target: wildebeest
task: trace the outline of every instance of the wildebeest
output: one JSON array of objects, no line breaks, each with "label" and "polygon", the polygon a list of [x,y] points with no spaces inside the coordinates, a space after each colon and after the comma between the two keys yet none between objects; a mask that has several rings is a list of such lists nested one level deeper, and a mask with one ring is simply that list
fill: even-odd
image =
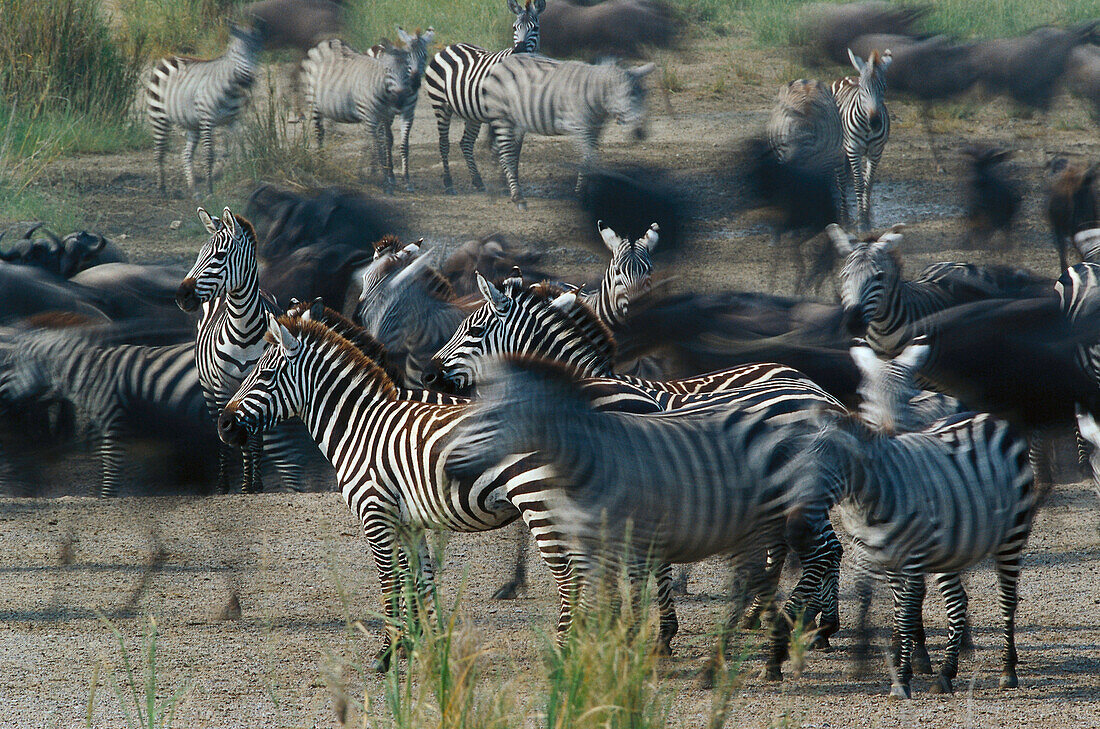
[{"label": "wildebeest", "polygon": [[1066,82],[1069,89],[1073,94],[1091,103],[1092,107],[1091,111],[1095,120],[1100,124],[1100,46],[1091,44],[1077,46],[1071,54],[1068,64],[1066,76]]},{"label": "wildebeest", "polygon": [[[856,49],[852,42],[860,36],[872,34],[889,34],[901,36],[913,36],[914,25],[928,13],[928,7],[874,1],[848,4],[818,3],[805,7],[800,14],[795,39],[804,47],[808,62],[816,64],[824,57],[837,64],[847,66],[849,48],[866,58],[867,53]],[[888,48],[896,51],[894,45],[874,46],[879,49]]]},{"label": "wildebeest", "polygon": [[966,182],[966,216],[970,231],[970,242],[975,245],[981,245],[987,242],[995,232],[1001,232],[1007,242],[1013,220],[1019,210],[1022,199],[1020,184],[1010,176],[1006,170],[1004,163],[1013,153],[1008,150],[1000,150],[980,145],[972,145],[964,150],[964,154],[970,158],[970,165]]},{"label": "wildebeest", "polygon": [[290,48],[305,53],[321,40],[338,36],[344,28],[342,3],[331,0],[260,0],[244,6],[241,11],[245,17],[262,21],[265,32],[264,40],[266,49]]},{"label": "wildebeest", "polygon": [[[0,260],[11,263],[33,266],[65,278],[70,278],[81,271],[100,263],[126,261],[125,255],[102,235],[81,231],[71,233],[62,239],[44,226],[43,222],[35,222],[5,251],[0,251]],[[0,233],[0,241],[12,229],[8,229]],[[38,231],[42,232],[40,237],[31,237]]]},{"label": "wildebeest", "polygon": [[297,248],[282,258],[261,265],[259,275],[261,287],[276,299],[279,305],[284,308],[289,305],[291,297],[309,301],[319,297],[333,303],[335,309],[343,309],[353,273],[373,259],[373,251],[345,245],[315,244],[301,248]]},{"label": "wildebeest", "polygon": [[498,280],[508,275],[517,266],[527,271],[530,276],[536,279],[550,278],[548,274],[533,269],[542,257],[540,252],[525,248],[505,234],[495,233],[481,238],[467,241],[449,254],[440,266],[440,271],[450,282],[459,297],[478,293],[475,272],[479,272],[489,280]]},{"label": "wildebeest", "polygon": [[1046,214],[1051,225],[1054,245],[1059,255],[1059,271],[1064,271],[1067,267],[1066,249],[1072,244],[1074,235],[1084,229],[1094,227],[1100,222],[1095,191],[1093,187],[1100,165],[1094,164],[1089,166],[1071,161],[1060,155],[1049,163],[1049,194]]},{"label": "wildebeest", "polygon": [[672,251],[678,246],[684,217],[687,213],[687,203],[664,171],[651,167],[633,165],[613,168],[597,167],[588,172],[580,197],[580,206],[585,215],[583,229],[591,232],[590,246],[602,253],[605,249],[603,241],[599,238],[597,222],[602,220],[606,226],[621,232],[624,236],[637,237],[643,234],[652,222],[656,222],[660,228],[660,252]]},{"label": "wildebeest", "polygon": [[674,45],[681,30],[681,23],[670,6],[662,0],[609,0],[593,4],[574,3],[569,0],[549,0],[540,17],[540,49],[552,57],[562,57],[584,54],[638,57],[646,47],[668,48]]}]

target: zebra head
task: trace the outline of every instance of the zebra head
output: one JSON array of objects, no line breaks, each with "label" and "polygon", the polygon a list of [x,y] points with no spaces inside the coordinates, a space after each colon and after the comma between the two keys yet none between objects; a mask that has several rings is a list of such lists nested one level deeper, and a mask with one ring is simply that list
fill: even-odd
[{"label": "zebra head", "polygon": [[477,286],[486,302],[463,320],[451,338],[434,356],[422,374],[422,381],[427,387],[457,394],[467,393],[479,378],[480,367],[485,357],[506,351],[504,338],[508,331],[506,321],[520,310],[514,298],[516,291],[522,288],[522,277],[513,276],[503,282],[503,291],[483,277],[479,272],[475,272]]},{"label": "zebra head", "polygon": [[916,374],[927,358],[930,350],[927,339],[922,336],[915,339],[898,356],[891,360],[880,359],[871,348],[862,342],[851,348],[850,353],[862,376],[858,391],[861,398],[859,410],[861,416],[868,424],[889,434],[914,431],[920,428],[912,406],[913,399],[920,395],[921,391],[916,382]]},{"label": "zebra head", "polygon": [[899,263],[892,251],[902,238],[900,225],[895,226],[875,240],[857,240],[836,224],[830,224],[826,230],[838,253],[846,258],[840,273],[841,298],[850,332],[861,336],[871,322],[883,319],[890,315],[890,297],[896,295],[900,282],[901,271]]},{"label": "zebra head", "polygon": [[601,291],[601,296],[608,296],[612,314],[621,321],[627,315],[630,302],[636,300],[650,291],[652,282],[652,266],[651,255],[658,241],[659,226],[654,222],[644,236],[633,242],[628,238],[621,238],[610,228],[604,226],[602,221],[598,221],[597,226],[601,236],[612,255],[611,261]]},{"label": "zebra head", "polygon": [[59,341],[61,335],[56,333],[34,337],[21,336],[10,342],[5,343],[0,350],[0,403],[7,404],[19,403],[46,396],[52,388],[52,381],[46,369],[46,363],[56,357],[47,352],[40,352],[43,341]]},{"label": "zebra head", "polygon": [[194,311],[202,304],[231,291],[241,291],[256,283],[257,277],[256,244],[255,232],[250,222],[243,217],[234,215],[226,206],[220,220],[211,217],[201,206],[197,214],[211,236],[200,251],[195,263],[181,284],[176,295],[177,304],[183,311]]},{"label": "zebra head", "polygon": [[400,27],[396,27],[397,35],[409,53],[410,83],[414,88],[418,88],[427,64],[427,51],[435,36],[434,28],[430,27],[425,31],[417,29],[415,35],[410,35]]},{"label": "zebra head", "polygon": [[882,51],[872,50],[866,62],[848,48],[848,54],[853,67],[859,72],[858,93],[859,106],[865,113],[872,131],[876,131],[881,127],[883,115],[885,111],[884,100],[886,85],[885,73],[892,61],[892,54],[890,50]]},{"label": "zebra head", "polygon": [[387,97],[392,100],[402,99],[414,91],[411,68],[413,63],[410,51],[385,44],[382,52],[374,58],[383,66],[385,73],[384,87]]},{"label": "zebra head", "polygon": [[545,8],[546,0],[527,0],[524,6],[517,0],[508,0],[508,7],[516,16],[513,26],[513,53],[537,53],[539,49],[539,15]]},{"label": "zebra head", "polygon": [[304,404],[303,369],[302,343],[284,324],[268,313],[267,348],[218,418],[218,435],[226,444],[242,446],[250,435],[267,430],[279,423],[300,413]]},{"label": "zebra head", "polygon": [[577,383],[577,373],[562,365],[537,359],[507,356],[489,358],[484,365],[483,379],[479,383],[479,397],[455,432],[444,465],[447,474],[460,479],[475,478],[509,454],[538,450],[550,458],[555,445],[563,446],[568,451],[585,442],[583,438],[573,442],[556,444],[547,436],[558,430],[561,423],[592,409],[590,397],[580,390]]},{"label": "zebra head", "polygon": [[231,59],[234,72],[240,82],[250,85],[253,80],[259,54],[262,49],[266,32],[266,26],[262,20],[255,18],[250,28],[243,28],[232,23],[230,27],[230,37],[226,55]]},{"label": "zebra head", "polygon": [[622,69],[616,62],[608,60],[599,64],[607,69],[608,77],[603,103],[608,114],[616,119],[617,123],[628,127],[628,132],[637,140],[643,139],[646,134],[646,88],[643,79],[654,70],[656,64],[650,63],[630,69]]}]

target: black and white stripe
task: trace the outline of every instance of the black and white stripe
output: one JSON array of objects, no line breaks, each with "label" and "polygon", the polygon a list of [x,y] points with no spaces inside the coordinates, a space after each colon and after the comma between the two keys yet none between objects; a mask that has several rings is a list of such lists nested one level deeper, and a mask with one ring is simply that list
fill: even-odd
[{"label": "black and white stripe", "polygon": [[923,431],[888,437],[854,418],[827,416],[824,426],[805,446],[810,458],[800,471],[803,475],[787,532],[815,542],[830,508],[839,504],[855,545],[857,567],[863,574],[885,571],[895,591],[898,627],[902,640],[900,661],[890,695],[901,699],[910,697],[911,657],[919,622],[924,575],[933,573],[945,601],[949,622],[947,653],[932,691],[952,692],[966,620],[967,597],[958,575],[989,556],[994,557],[1005,644],[1001,688],[1017,686],[1014,625],[1021,554],[1029,532],[1035,504],[1032,472],[1027,459],[1028,443],[1012,426],[989,415],[968,413],[948,418]]},{"label": "black and white stripe", "polygon": [[650,291],[652,283],[652,266],[651,256],[658,242],[659,226],[654,222],[644,236],[632,242],[629,237],[623,238],[599,221],[598,225],[601,236],[612,255],[598,292],[583,297],[584,302],[589,305],[600,320],[610,328],[623,325],[631,303]]},{"label": "black and white stripe", "polygon": [[[449,164],[450,141],[449,134],[451,118],[457,116],[465,121],[465,127],[460,143],[460,148],[470,172],[473,186],[482,192],[485,188],[474,158],[474,146],[483,123],[489,121],[483,109],[481,86],[486,76],[494,65],[514,53],[536,53],[539,49],[539,31],[538,16],[545,7],[545,0],[528,0],[525,6],[514,0],[508,0],[508,7],[516,16],[513,26],[513,48],[492,53],[472,44],[461,43],[448,46],[434,56],[425,73],[427,93],[436,117],[443,171],[443,182],[446,193],[455,194]],[[494,156],[497,148],[493,141]]]},{"label": "black and white stripe", "polygon": [[766,133],[769,145],[778,160],[824,176],[835,181],[843,201],[841,182],[845,170],[843,128],[835,98],[828,86],[817,80],[799,79],[780,87],[766,126]]},{"label": "black and white stripe", "polygon": [[185,130],[187,137],[183,152],[183,164],[189,190],[195,190],[193,158],[196,147],[201,140],[206,160],[208,191],[212,193],[214,154],[213,127],[233,124],[246,103],[255,75],[263,39],[260,27],[245,29],[232,26],[227,51],[223,56],[212,60],[204,60],[181,56],[171,56],[158,61],[146,83],[146,107],[153,129],[155,155],[158,169],[158,185],[161,192],[165,192],[164,161],[168,146],[168,134],[173,124]]},{"label": "black and white stripe", "polygon": [[[258,287],[255,231],[247,220],[233,214],[226,206],[220,219],[212,218],[202,207],[197,210],[209,236],[177,292],[177,304],[186,311],[193,311],[201,306],[203,311],[197,330],[195,353],[199,379],[211,417],[215,420],[263,352],[267,313],[282,313],[273,300]],[[247,492],[263,490],[260,469],[261,452],[265,450],[288,488],[298,491],[303,488],[301,445],[291,431],[285,429],[264,437],[250,439],[244,454],[242,489]],[[226,461],[223,453],[221,487],[226,489]]]},{"label": "black and white stripe", "polygon": [[[865,62],[849,49],[848,54],[852,64],[859,73],[858,77],[850,76],[839,79],[833,83],[831,89],[838,106],[843,129],[844,151],[848,161],[849,175],[856,198],[859,228],[864,231],[871,226],[871,194],[876,169],[889,136],[890,116],[884,100],[886,84],[885,72],[892,60],[891,50],[872,51]],[[842,197],[843,205],[847,206],[846,199]]]},{"label": "black and white stripe", "polygon": [[492,66],[481,85],[481,98],[484,114],[490,125],[513,202],[522,208],[525,202],[520,192],[518,177],[519,157],[525,135],[531,133],[548,136],[572,135],[580,148],[582,159],[576,190],[583,185],[586,170],[595,164],[598,140],[604,125],[610,118],[627,127],[630,134],[639,139],[644,136],[646,119],[644,78],[655,68],[652,63],[627,70],[610,60],[592,64],[570,61],[560,61],[537,55],[510,55]]},{"label": "black and white stripe", "polygon": [[[402,170],[406,190],[412,193],[413,189],[410,178],[409,163],[409,141],[422,79],[427,65],[427,50],[434,38],[434,29],[430,27],[425,31],[417,30],[415,35],[410,35],[398,26],[397,33],[409,54],[409,82],[405,93],[396,101],[400,109],[401,127],[401,135],[400,150]],[[377,58],[383,55],[386,49],[385,45],[380,44],[371,47],[366,54],[371,57]],[[387,146],[392,149],[393,142],[392,125],[386,125]]]},{"label": "black and white stripe", "polygon": [[104,498],[118,495],[123,470],[124,438],[143,435],[165,423],[149,423],[149,416],[170,419],[174,425],[166,429],[182,439],[204,430],[214,435],[198,378],[194,349],[191,344],[161,347],[108,344],[98,340],[94,331],[64,330],[32,331],[20,335],[11,344],[0,372],[0,399],[9,402],[22,402],[49,392],[72,402],[98,432],[102,477],[99,495]]},{"label": "black and white stripe", "polygon": [[391,193],[395,186],[392,156],[392,124],[396,115],[403,112],[411,93],[415,102],[415,92],[411,91],[411,52],[388,46],[375,57],[360,53],[338,39],[329,39],[321,42],[309,51],[302,63],[302,79],[307,104],[319,147],[324,143],[324,120],[365,125],[369,141],[374,143],[374,162],[383,172],[383,189]]}]

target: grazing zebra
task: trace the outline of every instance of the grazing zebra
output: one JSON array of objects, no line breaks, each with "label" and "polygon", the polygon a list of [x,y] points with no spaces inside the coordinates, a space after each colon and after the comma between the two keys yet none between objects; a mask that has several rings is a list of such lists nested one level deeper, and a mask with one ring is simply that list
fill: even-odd
[{"label": "grazing zebra", "polygon": [[[399,38],[409,53],[409,80],[407,89],[397,103],[400,109],[401,125],[401,139],[400,150],[403,176],[406,190],[412,193],[413,187],[410,180],[409,163],[409,140],[421,83],[427,63],[427,49],[434,38],[434,29],[430,27],[425,32],[417,29],[415,35],[410,35],[398,26],[397,31]],[[377,44],[368,50],[367,55],[374,58],[379,58],[386,52],[385,44]],[[393,141],[392,126],[386,124],[385,129],[388,148],[392,149]]]},{"label": "grazing zebra", "polygon": [[[444,471],[454,429],[472,414],[465,405],[441,405],[400,400],[391,381],[362,351],[319,322],[270,316],[268,332],[272,342],[219,419],[219,436],[234,445],[293,416],[300,418],[336,470],[346,504],[361,519],[380,580],[384,613],[391,628],[398,612],[400,594],[394,556],[399,566],[406,569],[419,556],[418,592],[425,600],[434,575],[422,529],[432,527],[464,532],[479,532],[503,527],[522,516],[556,581],[560,598],[559,631],[563,633],[570,625],[573,576],[563,533],[548,511],[557,494],[540,459],[534,454],[510,455],[471,478],[453,478]],[[385,671],[392,653],[388,630],[374,667]],[[411,545],[400,544],[397,532],[412,528]]]},{"label": "grazing zebra", "polygon": [[[620,559],[626,550],[630,562],[642,555],[655,562],[692,562],[723,553],[744,559],[781,540],[787,507],[787,458],[780,448],[779,430],[745,409],[708,409],[689,416],[676,413],[646,416],[596,412],[569,370],[553,362],[514,360],[493,361],[481,386],[481,399],[457,431],[445,468],[456,477],[470,479],[512,451],[534,451],[554,467],[566,498],[551,508],[556,520],[568,526],[575,568],[583,584],[595,576],[595,564]],[[793,625],[813,598],[811,587],[833,567],[826,551],[798,548],[804,572],[785,605],[786,616]],[[769,677],[777,679],[786,648],[787,619],[773,620],[774,647],[768,663]],[[769,581],[761,580],[753,587],[766,588]]]},{"label": "grazing zebra", "polygon": [[169,130],[174,123],[186,131],[187,137],[183,152],[183,163],[189,191],[195,193],[193,158],[197,144],[201,141],[207,165],[207,191],[212,193],[214,154],[213,127],[233,124],[244,106],[254,78],[263,41],[262,23],[255,23],[250,30],[231,25],[229,45],[225,54],[215,60],[203,60],[181,56],[172,56],[159,60],[146,82],[146,106],[153,128],[155,156],[158,168],[158,186],[161,193],[165,193],[164,161],[167,151]]},{"label": "grazing zebra", "polygon": [[12,342],[0,371],[0,399],[9,402],[24,402],[49,392],[68,400],[83,413],[99,433],[99,453],[102,469],[100,497],[117,497],[123,470],[123,442],[128,437],[141,436],[153,431],[192,440],[192,447],[200,445],[204,436],[212,440],[214,433],[198,378],[193,345],[149,346],[108,344],[97,339],[95,330],[78,331],[65,329],[51,331],[35,330],[21,334]]},{"label": "grazing zebra", "polygon": [[918,629],[924,574],[933,574],[945,601],[950,626],[946,656],[931,690],[935,693],[952,691],[966,620],[967,597],[958,574],[992,555],[995,563],[1005,645],[1000,687],[1017,687],[1014,627],[1021,554],[1028,535],[1036,502],[1026,440],[1009,424],[986,414],[967,413],[948,418],[920,432],[888,436],[853,418],[827,413],[824,425],[804,449],[810,459],[801,471],[805,479],[798,487],[787,528],[793,542],[817,541],[829,509],[839,504],[856,548],[856,564],[862,573],[884,571],[890,578],[899,610],[897,628],[902,637],[900,662],[889,694],[893,698],[910,698],[911,658]]},{"label": "grazing zebra", "polygon": [[835,97],[829,87],[817,80],[798,79],[780,87],[766,126],[768,144],[780,162],[796,164],[800,168],[827,176],[836,182],[839,200],[843,200],[842,177],[844,166],[843,128]]},{"label": "grazing zebra", "polygon": [[623,325],[631,303],[650,291],[652,280],[652,262],[650,257],[658,242],[659,225],[654,222],[645,235],[632,243],[629,238],[621,238],[611,229],[599,221],[597,225],[602,238],[613,256],[597,293],[583,297],[583,301],[591,307],[598,318],[610,328]]},{"label": "grazing zebra", "polygon": [[547,136],[574,135],[583,155],[576,186],[577,193],[582,189],[586,171],[597,162],[596,150],[599,136],[606,121],[611,118],[626,126],[637,140],[645,135],[645,86],[642,80],[655,68],[652,63],[626,70],[610,59],[594,65],[572,61],[558,61],[541,56],[523,54],[506,57],[491,67],[481,86],[482,105],[498,150],[501,167],[507,179],[512,201],[522,210],[526,205],[519,188],[518,173],[519,157],[524,137],[528,132]]},{"label": "grazing zebra", "polygon": [[[258,285],[255,232],[249,221],[225,208],[220,220],[211,217],[201,206],[197,214],[210,236],[200,251],[193,266],[180,285],[175,299],[184,312],[203,308],[194,347],[199,379],[211,417],[215,420],[264,350],[266,327],[265,314],[281,313],[276,304]],[[263,437],[249,438],[244,455],[242,490],[246,492],[263,490],[259,465],[262,450],[267,450],[286,486],[297,491],[302,489],[301,446],[291,430],[284,429]],[[223,451],[221,486],[227,488],[227,461]]]},{"label": "grazing zebra", "polygon": [[324,144],[324,119],[347,123],[361,123],[366,124],[368,139],[374,142],[374,162],[383,172],[383,190],[392,194],[396,184],[392,161],[392,124],[396,115],[404,111],[411,85],[411,54],[408,50],[386,47],[376,58],[357,52],[338,39],[329,39],[321,42],[309,51],[302,63],[302,78],[307,103],[319,146]]},{"label": "grazing zebra", "polygon": [[[848,50],[848,55],[859,76],[844,77],[834,82],[831,89],[837,103],[843,128],[844,148],[858,209],[858,225],[861,230],[869,230],[871,223],[871,194],[875,171],[889,136],[890,124],[889,112],[884,101],[886,82],[885,73],[892,60],[891,50],[880,52],[872,50],[866,62]],[[846,197],[840,197],[843,207],[847,207]]]},{"label": "grazing zebra", "polygon": [[[513,47],[494,53],[467,43],[454,44],[446,47],[434,56],[425,73],[427,93],[436,117],[443,171],[443,182],[446,194],[455,194],[449,163],[450,143],[449,132],[452,115],[465,120],[465,128],[459,144],[472,178],[475,190],[484,191],[485,187],[474,159],[474,146],[483,123],[490,121],[484,112],[481,86],[486,74],[499,61],[515,53],[536,53],[539,49],[539,15],[545,8],[545,0],[528,0],[525,6],[516,0],[508,0],[508,7],[516,16],[513,26]],[[497,150],[495,141],[491,144],[495,155]]]}]

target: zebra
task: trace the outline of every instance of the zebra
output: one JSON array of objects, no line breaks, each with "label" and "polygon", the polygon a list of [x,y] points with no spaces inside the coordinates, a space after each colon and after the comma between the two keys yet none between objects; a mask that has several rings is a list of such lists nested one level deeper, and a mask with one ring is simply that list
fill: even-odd
[{"label": "zebra", "polygon": [[[584,592],[589,593],[597,562],[619,558],[624,550],[657,562],[692,562],[723,553],[745,558],[782,539],[787,508],[787,458],[781,451],[780,430],[769,425],[764,417],[747,409],[705,409],[687,417],[679,413],[644,416],[593,411],[590,399],[579,389],[574,372],[559,364],[527,359],[503,359],[490,363],[474,413],[458,427],[444,468],[456,477],[471,478],[509,453],[533,450],[554,467],[566,498],[553,507],[555,520],[568,526],[575,567]],[[811,587],[838,563],[839,556],[825,551],[798,548],[804,570],[783,611],[792,625],[813,598]],[[768,662],[768,677],[779,680],[788,620],[772,620],[774,646]],[[768,581],[762,579],[753,587],[768,588]]]},{"label": "zebra", "polygon": [[[573,292],[565,292],[548,302],[541,284],[525,289],[519,276],[505,280],[503,292],[478,274],[478,286],[487,303],[464,320],[448,344],[437,353],[423,379],[429,386],[464,391],[481,380],[481,370],[497,355],[520,355],[538,357],[565,364],[588,381],[619,382],[639,387],[653,397],[665,411],[701,406],[744,407],[749,400],[769,409],[770,417],[796,420],[816,406],[844,409],[839,403],[796,369],[773,363],[749,364],[682,380],[652,381],[613,373],[614,341],[607,328]],[[822,601],[823,620],[817,645],[824,647],[837,622],[836,572],[832,571]],[[778,581],[786,551],[780,544],[769,553],[768,576]],[[839,543],[831,530],[824,536],[831,548],[839,549]],[[767,606],[758,599],[748,620]]]},{"label": "zebra", "polygon": [[[871,224],[871,194],[875,171],[889,137],[890,125],[889,112],[884,100],[886,85],[885,73],[892,61],[891,50],[880,52],[873,49],[865,62],[848,48],[849,59],[860,75],[844,77],[833,82],[831,89],[838,107],[843,129],[844,151],[848,161],[849,175],[856,198],[859,229],[868,230]],[[847,207],[846,197],[841,197],[842,206]]]},{"label": "zebra", "polygon": [[0,373],[0,399],[9,402],[24,402],[49,392],[68,400],[85,415],[98,433],[102,475],[99,495],[104,498],[117,496],[123,472],[124,441],[127,437],[143,435],[149,427],[179,437],[187,436],[194,446],[201,445],[204,437],[213,442],[215,435],[199,382],[193,345],[187,344],[168,346],[146,346],[110,343],[97,337],[95,328],[79,331],[63,329],[54,331],[34,330],[19,334],[8,349]]},{"label": "zebra", "polygon": [[[259,288],[256,252],[256,234],[250,222],[225,207],[219,220],[200,207],[197,214],[210,236],[177,291],[176,302],[182,310],[190,312],[202,308],[194,348],[199,380],[211,418],[215,421],[244,378],[263,352],[266,327],[265,314],[282,312],[272,298]],[[242,491],[262,491],[260,464],[261,452],[266,449],[286,486],[295,491],[302,490],[302,443],[291,430],[283,429],[263,437],[250,438],[245,446]],[[221,488],[227,488],[227,456],[223,449],[221,461]]]},{"label": "zebra", "polygon": [[[401,125],[401,140],[400,149],[402,168],[406,191],[410,192],[414,189],[410,181],[409,162],[409,140],[421,83],[427,63],[427,49],[434,39],[434,28],[430,27],[425,31],[416,30],[415,35],[410,35],[398,26],[397,33],[409,54],[409,81],[407,89],[397,103],[400,109]],[[386,48],[385,44],[377,44],[368,50],[367,55],[373,58],[380,58],[385,52]],[[385,130],[388,148],[392,149],[393,141],[392,126],[386,125]]]},{"label": "zebra", "polygon": [[900,661],[890,689],[891,698],[910,699],[911,658],[917,631],[924,574],[933,574],[945,601],[950,631],[945,659],[930,691],[951,693],[966,621],[967,597],[958,574],[989,556],[994,558],[1005,642],[1000,688],[1018,687],[1014,630],[1021,553],[1029,533],[1036,502],[1033,474],[1027,459],[1027,440],[1012,426],[987,414],[964,413],[943,420],[922,431],[888,436],[851,417],[824,413],[822,427],[804,446],[809,458],[800,470],[804,478],[796,487],[787,527],[793,541],[817,541],[829,508],[838,504],[855,546],[858,572],[887,572],[899,607],[896,627],[902,636]]},{"label": "zebra", "polygon": [[[422,529],[431,527],[466,532],[494,530],[523,517],[555,579],[559,595],[559,636],[568,629],[572,614],[573,574],[561,529],[547,511],[557,492],[549,473],[536,454],[511,455],[470,479],[456,479],[444,473],[452,431],[473,412],[465,405],[446,405],[400,400],[393,384],[381,369],[350,342],[319,322],[268,315],[269,346],[219,418],[219,435],[225,442],[237,445],[291,417],[299,417],[336,470],[346,504],[361,520],[379,576],[385,617],[391,627],[398,613],[397,567],[406,568],[419,556],[418,594],[425,599],[434,575]],[[392,641],[387,631],[373,667],[385,672],[391,657]],[[410,546],[398,543],[398,530],[412,530]]]},{"label": "zebra", "polygon": [[[467,43],[454,44],[446,47],[435,55],[425,72],[427,94],[435,114],[439,139],[439,146],[443,169],[443,183],[446,194],[456,195],[449,165],[450,141],[449,134],[451,118],[457,116],[465,121],[465,128],[459,145],[471,175],[474,189],[484,191],[485,187],[474,159],[474,146],[483,123],[490,121],[484,112],[481,86],[485,77],[494,64],[515,53],[537,53],[539,49],[539,15],[545,8],[545,0],[528,0],[524,6],[517,0],[508,0],[508,7],[516,16],[513,26],[513,47],[494,53]],[[492,141],[493,153],[497,153],[496,143]]]},{"label": "zebra", "polygon": [[613,256],[597,292],[582,297],[583,302],[590,306],[597,317],[610,328],[624,325],[631,302],[648,293],[652,285],[652,265],[651,256],[658,242],[659,228],[654,222],[644,236],[633,242],[628,238],[619,237],[610,227],[605,227],[602,221],[598,221],[597,226],[602,239]]},{"label": "zebra", "polygon": [[944,394],[921,389],[917,383],[917,373],[929,355],[930,347],[928,338],[921,335],[908,344],[897,357],[887,360],[882,359],[860,339],[849,351],[862,377],[858,392],[861,398],[859,409],[860,417],[870,425],[889,434],[912,432],[924,429],[936,421],[964,411],[962,404],[954,398]]},{"label": "zebra", "polygon": [[309,51],[301,66],[302,79],[307,104],[319,147],[324,143],[324,119],[347,123],[362,123],[366,125],[368,137],[374,144],[374,162],[383,172],[383,190],[392,194],[396,184],[392,160],[392,122],[408,102],[412,82],[411,75],[412,55],[409,50],[387,47],[376,58],[357,52],[338,38],[322,41]]},{"label": "zebra", "polygon": [[[1100,263],[1094,263],[1086,260],[1067,269],[1054,285],[1063,312],[1070,323],[1079,324],[1094,321],[1100,308]],[[1080,468],[1090,472],[1094,480],[1100,483],[1100,453],[1093,448],[1092,442],[1096,442],[1097,424],[1079,405],[1076,409],[1078,455]],[[1082,341],[1076,345],[1075,357],[1084,371],[1100,384],[1100,341]],[[1075,243],[1080,249],[1082,236],[1091,233],[1094,239],[1096,231],[1087,231],[1075,236]]]},{"label": "zebra", "polygon": [[1093,228],[1080,231],[1073,237],[1073,244],[1080,254],[1084,262],[1095,263],[1100,263],[1100,227],[1093,227]]},{"label": "zebra", "polygon": [[187,137],[183,152],[183,164],[189,191],[195,193],[193,158],[196,147],[201,140],[206,161],[208,193],[213,194],[213,174],[214,156],[213,127],[233,124],[247,102],[247,97],[255,78],[264,33],[263,24],[257,21],[249,30],[231,25],[227,53],[211,61],[182,56],[169,56],[157,62],[145,84],[147,110],[153,129],[155,155],[158,168],[158,187],[162,196],[166,191],[164,165],[170,128],[174,124],[185,130]]},{"label": "zebra", "polygon": [[594,64],[571,61],[559,61],[542,56],[524,54],[508,56],[492,66],[481,85],[482,106],[498,150],[500,164],[508,183],[512,202],[520,209],[525,209],[526,203],[520,192],[518,177],[519,156],[525,135],[529,132],[547,136],[573,135],[580,147],[582,162],[575,189],[579,193],[583,188],[586,170],[597,162],[596,147],[604,124],[610,117],[626,127],[635,140],[645,137],[645,86],[642,80],[656,67],[651,63],[629,69],[622,68],[613,59]]},{"label": "zebra", "polygon": [[796,163],[802,168],[825,175],[836,182],[839,200],[843,200],[842,182],[844,169],[843,127],[835,97],[827,85],[817,80],[799,79],[780,87],[766,126],[767,143],[778,160],[785,163]]}]

